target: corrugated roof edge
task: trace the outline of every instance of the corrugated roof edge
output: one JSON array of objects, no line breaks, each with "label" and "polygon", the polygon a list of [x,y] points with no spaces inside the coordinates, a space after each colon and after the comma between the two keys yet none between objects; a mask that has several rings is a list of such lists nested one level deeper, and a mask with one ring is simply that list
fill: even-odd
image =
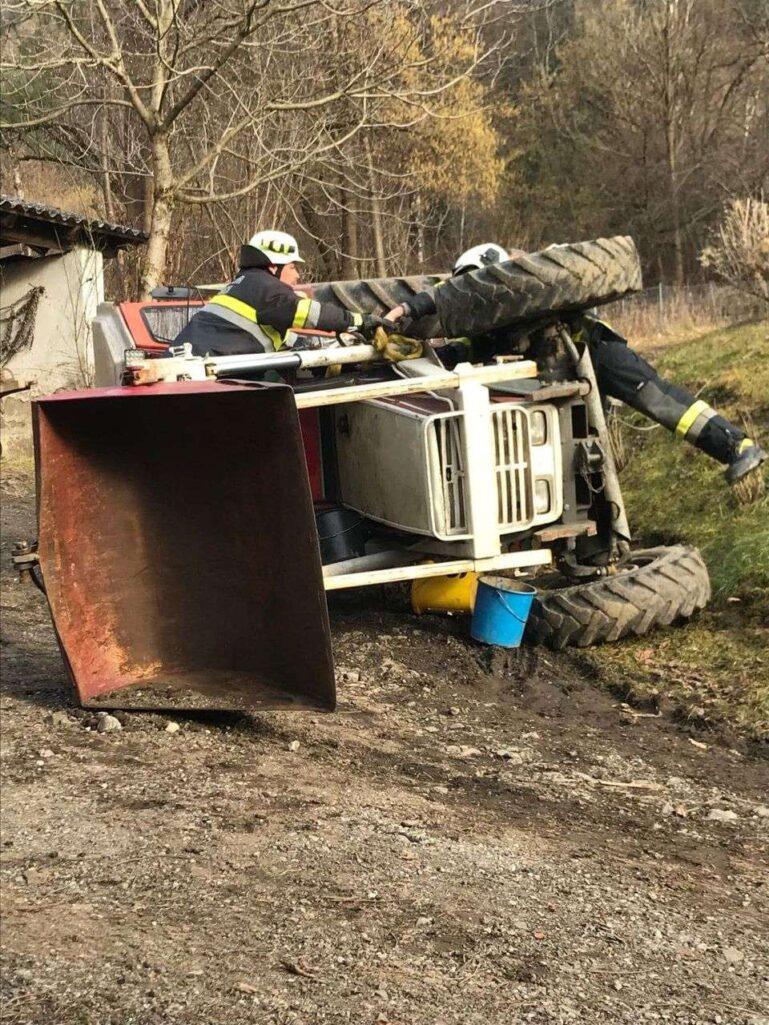
[{"label": "corrugated roof edge", "polygon": [[36,218],[54,225],[70,228],[80,228],[87,234],[109,238],[131,244],[142,244],[149,240],[148,234],[135,228],[98,219],[91,219],[81,215],[36,203],[30,202],[14,196],[0,194],[0,211]]}]

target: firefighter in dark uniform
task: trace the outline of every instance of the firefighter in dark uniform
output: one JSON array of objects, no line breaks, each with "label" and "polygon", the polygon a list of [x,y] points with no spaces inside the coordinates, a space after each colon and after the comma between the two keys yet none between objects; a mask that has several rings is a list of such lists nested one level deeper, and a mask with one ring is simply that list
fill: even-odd
[{"label": "firefighter in dark uniform", "polygon": [[[719,414],[707,403],[694,397],[690,392],[662,378],[653,367],[634,351],[623,337],[594,316],[584,314],[569,318],[573,339],[589,346],[600,391],[603,395],[620,400],[689,442],[726,467],[725,476],[728,483],[734,484],[759,467],[767,459],[767,453],[739,428]],[[455,275],[514,257],[497,244],[485,243],[468,250],[459,257],[453,269]],[[397,322],[403,318],[417,318],[437,312],[433,290],[427,289],[388,313],[386,319]]]},{"label": "firefighter in dark uniform", "polygon": [[295,237],[285,232],[269,230],[257,232],[241,250],[239,271],[233,281],[199,310],[175,339],[174,345],[191,344],[193,354],[200,356],[218,356],[279,351],[291,339],[291,329],[313,328],[336,333],[348,330],[357,330],[368,337],[382,321],[378,317],[347,311],[297,294],[292,286],[298,282],[297,264],[302,263]]}]

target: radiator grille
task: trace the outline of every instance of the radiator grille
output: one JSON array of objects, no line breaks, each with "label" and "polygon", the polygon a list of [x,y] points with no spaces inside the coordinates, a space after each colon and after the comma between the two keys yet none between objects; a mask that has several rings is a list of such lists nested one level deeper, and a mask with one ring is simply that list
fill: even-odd
[{"label": "radiator grille", "polygon": [[531,478],[527,456],[528,450],[528,421],[521,409],[512,409],[508,407],[491,411],[494,436],[496,473],[498,498],[498,519],[500,530],[517,529],[525,525],[532,517],[532,501]]},{"label": "radiator grille", "polygon": [[[501,407],[492,410],[492,427],[494,443],[498,503],[497,512],[500,532],[520,529],[533,519],[533,502],[531,472],[527,455],[529,450],[528,423],[525,413],[520,409]],[[463,461],[460,430],[461,417],[456,416],[437,417],[431,424],[434,446],[430,446],[437,462],[435,477],[441,481],[441,500],[436,505],[435,511],[437,533],[446,537],[467,536],[466,491],[466,475]]]},{"label": "radiator grille", "polygon": [[439,471],[442,484],[442,502],[443,522],[438,525],[441,532],[447,535],[465,534],[467,521],[465,503],[465,473],[462,452],[459,421],[455,416],[437,418],[432,422],[435,431]]}]

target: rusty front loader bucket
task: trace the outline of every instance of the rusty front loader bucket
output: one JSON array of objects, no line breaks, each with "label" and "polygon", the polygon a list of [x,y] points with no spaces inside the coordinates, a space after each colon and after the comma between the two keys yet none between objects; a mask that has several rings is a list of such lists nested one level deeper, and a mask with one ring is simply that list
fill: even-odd
[{"label": "rusty front loader bucket", "polygon": [[329,626],[314,517],[297,412],[291,390],[284,386],[185,382],[180,384],[61,393],[35,403],[40,565],[57,634],[80,701],[101,708],[334,709],[335,695]]}]

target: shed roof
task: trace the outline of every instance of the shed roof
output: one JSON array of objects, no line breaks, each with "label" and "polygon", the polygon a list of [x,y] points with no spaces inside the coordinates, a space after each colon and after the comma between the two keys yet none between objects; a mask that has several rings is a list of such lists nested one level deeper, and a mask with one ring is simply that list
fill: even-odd
[{"label": "shed roof", "polygon": [[97,219],[90,219],[84,216],[24,200],[18,197],[0,194],[0,243],[3,247],[21,244],[47,250],[66,251],[76,246],[101,250],[107,255],[113,255],[119,250],[128,246],[145,244],[149,235],[138,229]]}]

